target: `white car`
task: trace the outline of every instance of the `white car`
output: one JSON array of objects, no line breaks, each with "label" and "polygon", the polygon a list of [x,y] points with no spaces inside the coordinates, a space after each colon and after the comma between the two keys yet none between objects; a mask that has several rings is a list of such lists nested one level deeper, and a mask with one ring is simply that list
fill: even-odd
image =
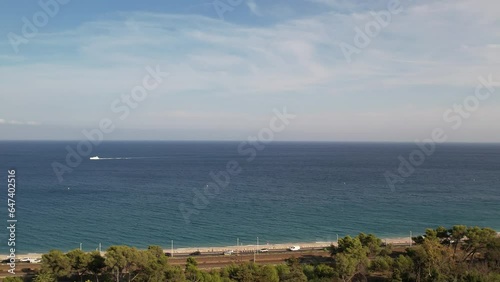
[{"label": "white car", "polygon": [[41,259],[37,259],[39,258],[35,259],[31,259],[30,258],[29,263],[41,263]]},{"label": "white car", "polygon": [[288,250],[293,251],[299,251],[300,250],[300,246],[292,246],[288,248],[290,249]]},{"label": "white car", "polygon": [[222,254],[227,255],[233,255],[234,253],[234,251],[233,250],[230,250],[226,251]]},{"label": "white car", "polygon": [[42,260],[37,258],[23,257],[25,258],[21,258],[20,261],[21,262],[37,263],[40,263],[41,261]]}]

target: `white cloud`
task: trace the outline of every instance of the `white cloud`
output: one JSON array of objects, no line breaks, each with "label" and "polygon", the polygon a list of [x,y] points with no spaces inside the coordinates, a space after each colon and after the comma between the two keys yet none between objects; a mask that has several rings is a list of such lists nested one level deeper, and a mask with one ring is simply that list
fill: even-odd
[{"label": "white cloud", "polygon": [[25,125],[36,126],[41,124],[42,123],[31,121],[26,121],[10,120],[0,119],[0,124],[15,125]]},{"label": "white cloud", "polygon": [[[366,10],[374,10],[381,9],[387,6],[388,1],[384,0],[372,0],[368,1],[350,0],[307,0],[308,2],[320,4],[332,8],[335,12],[346,13],[354,13]],[[400,2],[405,2],[409,0],[403,0]]]},{"label": "white cloud", "polygon": [[[164,128],[160,120],[176,120],[178,126],[209,128],[215,123],[220,129],[246,125],[249,116],[260,122],[274,107],[288,105],[306,117],[294,128],[295,132],[324,129],[333,140],[336,131],[345,129],[332,121],[361,120],[345,130],[370,132],[391,121],[408,119],[405,111],[390,110],[404,108],[408,111],[423,112],[429,108],[446,106],[460,100],[464,94],[471,93],[476,85],[478,76],[492,74],[499,81],[498,68],[500,61],[500,24],[492,20],[496,10],[488,8],[488,4],[496,7],[499,3],[492,0],[424,1],[405,6],[404,12],[393,17],[391,23],[349,65],[338,46],[339,42],[353,42],[356,26],[361,28],[373,18],[367,9],[387,2],[375,1],[368,7],[360,1],[343,1],[309,0],[350,9],[352,13],[340,13],[334,10],[266,26],[246,26],[199,16],[144,13],[125,13],[106,20],[88,22],[74,29],[48,34],[40,34],[30,44],[45,52],[34,59],[0,66],[0,78],[3,89],[16,99],[0,99],[0,112],[11,120],[36,120],[44,123],[85,126],[94,124],[100,118],[112,115],[109,108],[111,102],[140,82],[144,74],[144,65],[158,65],[173,75],[137,109],[123,126],[146,124],[150,127]],[[425,115],[415,119],[415,123],[395,123],[394,128],[407,130],[433,127],[433,121],[425,119]],[[251,0],[246,2],[254,14],[267,11],[263,4],[258,5]],[[492,105],[498,105],[498,99],[492,99]]]},{"label": "white cloud", "polygon": [[247,0],[246,3],[248,7],[252,13],[253,14],[257,16],[261,16],[263,15],[259,8],[257,4],[254,0]]}]

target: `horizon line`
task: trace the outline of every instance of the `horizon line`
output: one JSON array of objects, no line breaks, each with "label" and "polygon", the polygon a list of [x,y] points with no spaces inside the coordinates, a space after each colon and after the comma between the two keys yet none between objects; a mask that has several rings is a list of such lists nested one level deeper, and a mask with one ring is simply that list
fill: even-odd
[{"label": "horizon line", "polygon": [[[405,141],[372,141],[368,140],[364,141],[356,140],[348,140],[344,141],[338,140],[278,140],[269,142],[267,144],[274,143],[361,143],[394,144],[421,144],[425,142]],[[234,143],[241,142],[248,142],[248,140],[231,140],[201,139],[146,139],[142,140],[138,139],[115,139],[113,140],[102,140],[101,143],[108,142],[201,142],[219,142],[217,143],[230,142]],[[0,139],[0,142],[76,142],[85,141],[85,139],[68,139],[64,140],[58,139]],[[437,144],[485,144],[500,145],[500,141],[445,141]]]}]

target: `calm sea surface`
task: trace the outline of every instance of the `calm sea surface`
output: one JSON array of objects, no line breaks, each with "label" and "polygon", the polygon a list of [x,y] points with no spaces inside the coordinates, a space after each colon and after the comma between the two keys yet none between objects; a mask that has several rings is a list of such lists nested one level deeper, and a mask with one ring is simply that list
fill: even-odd
[{"label": "calm sea surface", "polygon": [[[114,244],[126,244],[143,248],[153,244],[170,247],[170,240],[174,240],[176,247],[235,245],[238,237],[243,244],[253,244],[258,236],[261,244],[308,241],[331,241],[340,236],[362,232],[371,232],[383,237],[406,236],[410,230],[415,234],[423,232],[425,227],[449,226],[456,224],[487,226],[500,230],[500,145],[476,144],[457,144],[439,145],[434,154],[426,159],[425,163],[393,191],[389,188],[383,175],[385,171],[398,169],[400,155],[407,157],[417,146],[412,144],[340,143],[273,143],[258,151],[254,160],[248,162],[248,155],[238,154],[238,142],[104,142],[91,153],[107,159],[92,161],[87,157],[70,173],[65,173],[63,182],[59,182],[52,168],[52,162],[66,163],[66,145],[76,148],[76,142],[0,142],[0,222],[4,222],[1,234],[0,253],[7,253],[7,170],[14,167],[17,171],[16,216],[18,220],[16,228],[16,247],[18,253],[44,252],[54,248],[65,250],[76,248],[82,243],[85,250],[93,250],[102,242],[103,249]],[[228,186],[212,197],[199,196],[211,180],[210,172],[226,171],[227,163],[237,161],[242,171],[230,179]],[[188,223],[179,208],[182,203],[191,214]]]}]

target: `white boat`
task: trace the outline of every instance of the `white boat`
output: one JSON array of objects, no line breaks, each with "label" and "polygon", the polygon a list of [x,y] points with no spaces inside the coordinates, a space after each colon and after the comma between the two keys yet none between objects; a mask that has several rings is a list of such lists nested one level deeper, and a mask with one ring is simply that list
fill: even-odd
[{"label": "white boat", "polygon": [[90,157],[90,160],[99,160],[99,157],[97,156],[93,156],[95,157]]}]

